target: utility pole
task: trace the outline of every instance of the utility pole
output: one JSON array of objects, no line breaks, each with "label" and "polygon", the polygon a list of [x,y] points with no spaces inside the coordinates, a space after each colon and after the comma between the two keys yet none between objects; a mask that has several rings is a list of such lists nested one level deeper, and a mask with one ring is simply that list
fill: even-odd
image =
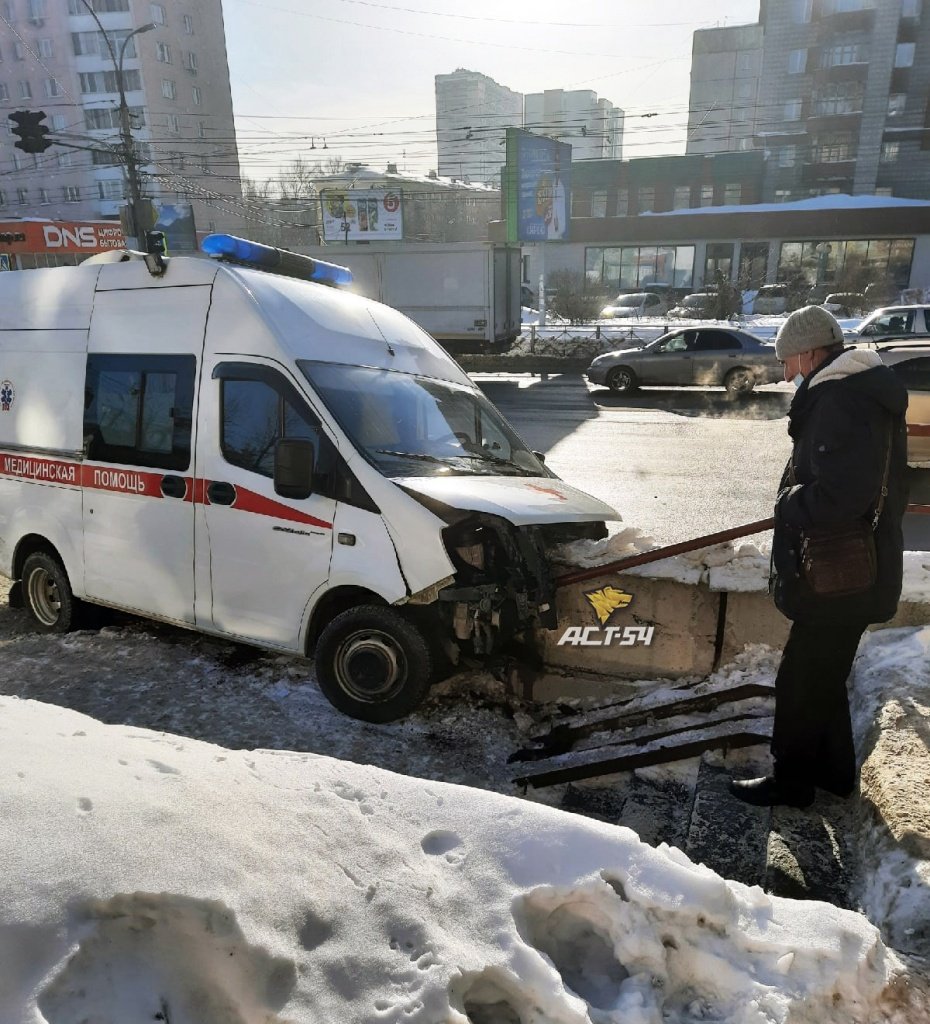
[{"label": "utility pole", "polygon": [[126,97],[123,78],[123,65],[127,44],[137,35],[157,29],[155,23],[148,23],[130,32],[123,41],[117,58],[110,37],[89,0],[81,0],[84,6],[95,21],[106,44],[115,71],[119,95],[120,138],[121,142],[120,150],[122,162],[126,174],[129,191],[130,224],[136,248],[145,249],[145,230],[153,225],[147,224],[141,191],[139,170],[132,130],[129,106]]}]

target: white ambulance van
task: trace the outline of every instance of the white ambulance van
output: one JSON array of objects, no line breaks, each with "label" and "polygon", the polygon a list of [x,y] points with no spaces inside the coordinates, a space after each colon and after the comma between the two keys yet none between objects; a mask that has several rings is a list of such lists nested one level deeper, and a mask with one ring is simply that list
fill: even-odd
[{"label": "white ambulance van", "polygon": [[0,274],[0,572],[13,580],[10,603],[26,609],[40,631],[79,629],[91,605],[111,607],[278,651],[314,657],[319,686],[335,707],[356,718],[383,723],[410,713],[436,678],[456,664],[485,660],[527,640],[533,626],[556,627],[547,551],[553,543],[602,536],[613,509],[556,478],[441,347],[403,314],[330,285],[351,278],[345,269],[227,236],[210,236],[203,246],[215,259],[106,254],[74,267]]}]

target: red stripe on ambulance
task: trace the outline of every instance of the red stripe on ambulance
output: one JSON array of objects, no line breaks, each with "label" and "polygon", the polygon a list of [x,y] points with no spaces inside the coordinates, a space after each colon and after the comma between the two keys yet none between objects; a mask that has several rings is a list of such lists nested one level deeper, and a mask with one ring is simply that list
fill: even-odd
[{"label": "red stripe on ambulance", "polygon": [[5,454],[0,461],[0,473],[5,476],[47,482],[75,485],[79,483],[77,464],[62,461]]},{"label": "red stripe on ambulance", "polygon": [[236,498],[231,507],[243,511],[276,518],[305,525],[315,526],[324,529],[332,529],[332,523],[311,516],[242,487],[236,486]]}]

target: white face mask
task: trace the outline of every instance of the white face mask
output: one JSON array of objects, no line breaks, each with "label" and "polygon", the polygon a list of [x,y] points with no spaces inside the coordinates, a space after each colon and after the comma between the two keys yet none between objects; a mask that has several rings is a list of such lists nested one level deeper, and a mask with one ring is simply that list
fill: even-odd
[{"label": "white face mask", "polygon": [[796,389],[800,387],[803,382],[804,382],[805,378],[804,374],[799,373],[791,380]]}]

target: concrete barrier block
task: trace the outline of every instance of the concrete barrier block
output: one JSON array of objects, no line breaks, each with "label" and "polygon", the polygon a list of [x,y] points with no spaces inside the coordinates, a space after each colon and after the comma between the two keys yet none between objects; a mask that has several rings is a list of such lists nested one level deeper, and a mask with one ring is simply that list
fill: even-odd
[{"label": "concrete barrier block", "polygon": [[772,647],[782,647],[787,639],[791,623],[778,610],[767,593],[757,592],[732,592],[727,595],[726,612],[720,663],[728,663],[749,644],[764,643]]},{"label": "concrete barrier block", "polygon": [[[546,666],[621,678],[674,678],[692,674],[707,675],[713,667],[720,595],[710,593],[706,588],[668,580],[613,573],[575,586],[564,587],[557,592],[558,630],[541,632],[538,638]],[[632,599],[625,606],[617,607],[602,624],[589,596],[610,587]],[[604,644],[606,626],[621,629],[629,626],[654,627],[649,645],[639,642],[621,645],[616,634],[609,644]],[[600,641],[586,645],[558,644],[569,627],[591,628],[588,639]]]}]

